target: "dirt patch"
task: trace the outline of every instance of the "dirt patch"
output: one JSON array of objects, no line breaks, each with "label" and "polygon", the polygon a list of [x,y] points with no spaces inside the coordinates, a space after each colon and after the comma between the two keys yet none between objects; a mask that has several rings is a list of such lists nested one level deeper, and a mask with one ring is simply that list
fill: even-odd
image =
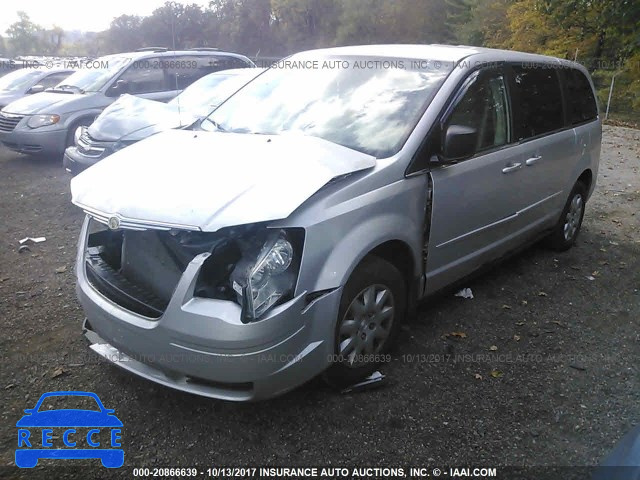
[{"label": "dirt patch", "polygon": [[[476,298],[467,300],[448,295],[437,297],[421,308],[418,321],[404,328],[394,360],[382,369],[390,380],[384,388],[361,394],[339,395],[316,380],[281,398],[257,404],[240,405],[191,396],[146,382],[97,360],[89,351],[81,334],[82,313],[75,298],[73,267],[82,213],[70,203],[69,179],[58,162],[30,159],[0,149],[0,315],[2,367],[0,371],[1,408],[0,463],[3,473],[18,477],[25,472],[11,468],[16,442],[15,421],[47,390],[83,390],[96,392],[124,423],[125,466],[182,466],[291,464],[376,465],[594,465],[640,418],[640,334],[640,131],[606,125],[597,190],[588,205],[581,236],[576,247],[561,255],[536,246],[468,284]],[[56,476],[84,478],[107,475],[97,461],[90,461],[91,471],[57,470]],[[31,246],[29,252],[18,253],[18,240],[26,236],[46,236],[46,242]],[[28,474],[47,476],[49,461]]]}]

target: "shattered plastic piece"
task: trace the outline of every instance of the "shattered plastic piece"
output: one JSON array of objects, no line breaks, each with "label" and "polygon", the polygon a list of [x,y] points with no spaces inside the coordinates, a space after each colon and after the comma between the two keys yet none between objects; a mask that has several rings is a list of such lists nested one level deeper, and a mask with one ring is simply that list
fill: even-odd
[{"label": "shattered plastic piece", "polygon": [[474,297],[471,289],[469,288],[464,288],[459,291],[454,296],[459,297],[467,299],[473,299]]},{"label": "shattered plastic piece", "polygon": [[587,279],[591,281],[594,281],[595,279],[595,277],[593,276],[586,276],[586,280]]},{"label": "shattered plastic piece", "polygon": [[383,382],[386,377],[380,371],[376,371],[364,380],[358,383],[352,385],[341,391],[342,394],[353,393],[379,387]]},{"label": "shattered plastic piece", "polygon": [[35,243],[40,243],[46,241],[46,237],[26,237],[18,241],[22,245],[26,243],[26,242]]},{"label": "shattered plastic piece", "polygon": [[18,253],[29,252],[31,251],[29,247],[26,245],[21,245],[18,249]]}]

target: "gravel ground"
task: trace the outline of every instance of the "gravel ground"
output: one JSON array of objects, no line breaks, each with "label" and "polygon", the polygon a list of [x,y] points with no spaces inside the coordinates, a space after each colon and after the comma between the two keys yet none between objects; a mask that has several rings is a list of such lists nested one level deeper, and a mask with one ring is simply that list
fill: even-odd
[{"label": "gravel ground", "polygon": [[[238,465],[457,465],[574,466],[595,465],[640,418],[640,166],[640,130],[606,126],[597,189],[587,208],[581,235],[575,248],[560,255],[535,246],[467,284],[476,298],[465,299],[443,294],[420,308],[418,321],[404,327],[394,360],[382,368],[388,380],[380,389],[349,395],[338,394],[316,380],[282,397],[258,404],[237,404],[201,398],[154,385],[98,360],[88,349],[81,331],[82,313],[75,298],[73,264],[82,213],[70,203],[69,179],[57,161],[27,158],[0,148],[0,339],[1,369],[0,476],[102,478],[108,475],[97,460],[85,461],[86,469],[50,469],[61,462],[41,461],[36,469],[28,472],[12,467],[16,436],[15,424],[24,409],[32,407],[42,392],[57,390],[83,390],[95,392],[122,419],[125,465],[132,467]],[[26,236],[46,236],[47,240],[19,254],[18,240]]]}]

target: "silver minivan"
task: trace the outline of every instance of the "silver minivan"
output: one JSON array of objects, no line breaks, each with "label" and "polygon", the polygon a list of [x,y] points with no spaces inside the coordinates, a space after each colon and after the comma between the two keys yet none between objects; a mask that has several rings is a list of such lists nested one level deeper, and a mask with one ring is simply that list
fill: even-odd
[{"label": "silver minivan", "polygon": [[600,156],[601,126],[592,83],[586,70],[576,63],[544,56],[471,47],[412,45],[335,47],[300,53],[281,61],[224,102],[195,129],[163,132],[114,154],[71,180],[72,199],[87,215],[80,237],[76,271],[78,296],[86,313],[85,333],[94,351],[125,369],[160,384],[206,396],[236,401],[261,399],[281,394],[322,373],[331,384],[344,387],[367,377],[387,355],[403,320],[415,312],[417,302],[529,243],[542,239],[555,249],[566,250],[577,240],[587,200],[594,189]]}]

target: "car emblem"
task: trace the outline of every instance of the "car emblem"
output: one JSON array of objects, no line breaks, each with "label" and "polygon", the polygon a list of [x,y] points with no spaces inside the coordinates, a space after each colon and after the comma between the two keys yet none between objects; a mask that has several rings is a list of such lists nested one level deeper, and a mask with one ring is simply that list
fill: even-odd
[{"label": "car emblem", "polygon": [[116,216],[111,216],[108,221],[108,225],[109,229],[113,230],[117,230],[120,226],[120,219]]}]

